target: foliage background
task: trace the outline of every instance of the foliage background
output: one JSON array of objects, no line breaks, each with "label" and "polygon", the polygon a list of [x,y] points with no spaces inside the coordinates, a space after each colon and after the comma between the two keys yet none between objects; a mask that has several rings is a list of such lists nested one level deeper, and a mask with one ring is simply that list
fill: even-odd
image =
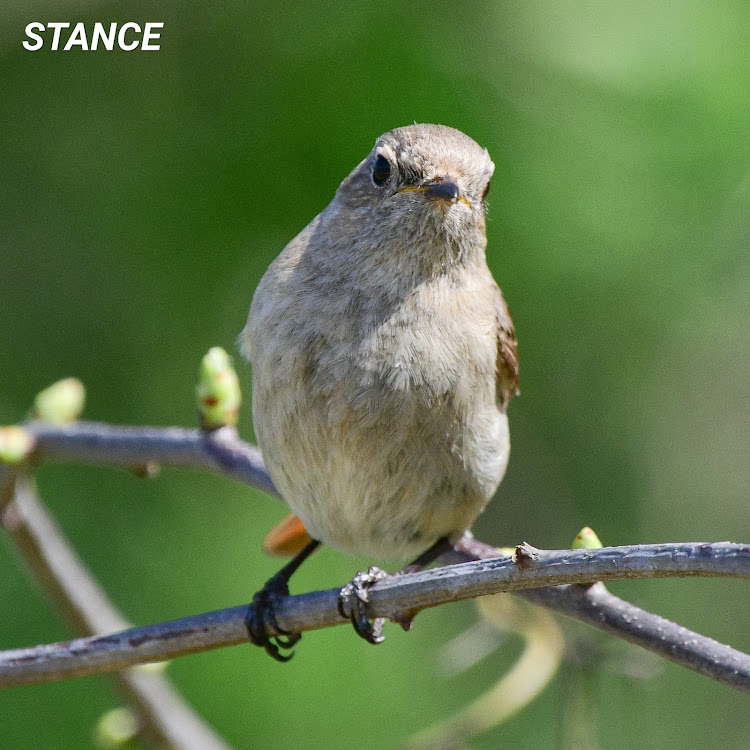
[{"label": "foliage background", "polygon": [[[750,6],[740,0],[653,2],[542,0],[445,4],[432,2],[278,3],[5,0],[0,9],[0,423],[21,419],[36,391],[62,376],[78,375],[89,389],[87,418],[122,423],[192,425],[196,363],[211,344],[234,349],[255,285],[272,257],[329,201],[338,184],[385,130],[417,120],[459,127],[489,149],[497,165],[490,202],[489,261],[511,306],[521,343],[522,395],[510,407],[514,450],[506,482],[475,530],[486,541],[565,548],[582,524],[591,524],[607,544],[696,539],[750,541],[750,293],[750,179]],[[370,649],[345,628],[307,635],[294,662],[282,667],[254,649],[240,647],[177,660],[169,671],[191,702],[238,748],[393,746],[490,686],[518,654],[514,641],[463,677],[443,678],[436,663],[440,646],[476,619],[470,603],[425,612],[410,635],[390,626],[385,645]],[[244,602],[278,566],[259,552],[264,531],[285,512],[280,504],[222,478],[169,470],[150,483],[103,467],[45,466],[39,473],[41,491],[79,550],[128,617],[141,624]],[[670,664],[646,681],[604,668],[609,659],[586,663],[591,715],[601,748],[747,747],[750,719],[746,697]],[[103,680],[93,678],[10,691],[0,695],[0,746],[7,749],[89,747],[91,726],[114,701]],[[613,585],[613,591],[748,652],[750,591],[743,582],[673,581]],[[21,45],[27,22],[164,21],[161,52],[26,52]],[[68,633],[5,545],[0,547],[0,648],[64,639]],[[510,722],[473,743],[476,748],[558,748],[572,670],[566,667],[543,697]],[[298,591],[344,583],[364,563],[325,549],[295,579]],[[606,639],[593,640],[623,664],[639,657]],[[253,436],[247,407],[242,432]],[[249,367],[240,367],[249,398]]]}]

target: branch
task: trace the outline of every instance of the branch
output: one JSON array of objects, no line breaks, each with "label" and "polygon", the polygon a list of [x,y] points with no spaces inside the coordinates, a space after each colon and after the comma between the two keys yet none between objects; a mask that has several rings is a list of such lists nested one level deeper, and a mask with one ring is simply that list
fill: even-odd
[{"label": "branch", "polygon": [[[100,633],[127,628],[128,623],[109,600],[106,594],[81,561],[37,495],[32,481],[23,475],[0,468],[0,483],[8,490],[5,503],[0,504],[0,523],[9,534],[31,570],[66,618],[79,633]],[[140,732],[157,747],[169,747],[178,750],[232,750],[192,709],[165,676],[157,672],[131,668],[111,677],[138,719]]]},{"label": "branch", "polygon": [[113,465],[131,470],[156,465],[163,465],[201,469],[229,476],[275,497],[280,497],[267,472],[259,448],[240,439],[234,427],[224,427],[210,432],[196,429],[117,426],[92,422],[75,422],[60,426],[36,420],[23,425],[36,439],[35,460],[71,461],[84,464]]},{"label": "branch", "polygon": [[[547,605],[549,598],[557,609],[635,642],[738,689],[750,693],[750,657],[629,605],[617,616],[620,600],[606,592],[603,586],[539,589],[543,587],[629,578],[708,576],[750,577],[750,546],[725,542],[716,544],[696,543],[615,547],[592,550],[535,551],[533,560],[521,564],[508,557],[469,562],[386,579],[370,589],[370,616],[397,618],[439,604],[499,592],[536,589],[536,600]],[[245,623],[246,605],[103,636],[0,653],[0,686],[22,685],[121,669],[127,666],[248,641]],[[338,588],[278,599],[275,612],[280,627],[293,633],[346,623],[337,610]],[[623,616],[632,619],[628,624],[617,621]],[[669,650],[665,649],[665,636],[670,639]]]},{"label": "branch", "polygon": [[[524,590],[515,593],[535,603],[595,627],[646,649],[664,658],[748,693],[748,683],[750,676],[750,656],[636,606],[613,595],[600,582],[589,585],[564,585]],[[496,549],[475,539],[465,537],[451,555],[457,559],[491,559],[496,553]],[[728,543],[694,545],[696,553],[709,557],[714,548],[729,545]],[[748,545],[731,545],[744,548],[739,550],[740,556],[746,558],[748,554]]]},{"label": "branch", "polygon": [[[212,432],[175,428],[123,427],[83,422],[59,426],[33,421],[25,426],[36,438],[35,460],[70,460],[82,463],[118,465],[131,470],[157,464],[197,468],[227,475],[278,497],[257,448],[241,440],[234,429],[226,427]],[[121,668],[128,665],[245,641],[244,616],[245,606],[137,630],[97,644],[94,638],[56,646],[46,646],[1,654],[0,669],[12,670],[0,678],[0,684],[18,684]],[[584,588],[573,584],[523,590],[524,597],[649,649],[666,658],[743,690],[747,690],[750,657],[610,595],[601,583]],[[304,630],[338,623],[335,590],[282,600],[279,609],[279,623],[288,630]],[[727,545],[690,545],[695,562],[703,559],[704,571],[673,570],[669,575],[735,575],[739,573],[718,572],[717,562],[706,556],[713,550]],[[462,559],[485,559],[497,554],[496,549],[473,539],[465,544]],[[377,609],[379,593],[391,583],[386,581],[373,590],[373,615],[390,613]],[[648,577],[662,574],[645,570],[627,572],[628,577]],[[626,577],[626,571],[615,566],[607,574],[609,578]],[[665,555],[685,546],[660,546]],[[737,546],[737,559],[747,556],[747,547]],[[581,555],[610,554],[601,550],[575,553]],[[76,666],[74,654],[80,654],[84,662]],[[48,668],[54,670],[48,675],[30,673],[43,672]],[[408,601],[403,604],[408,613],[412,603]],[[0,490],[4,487],[0,467]]]}]

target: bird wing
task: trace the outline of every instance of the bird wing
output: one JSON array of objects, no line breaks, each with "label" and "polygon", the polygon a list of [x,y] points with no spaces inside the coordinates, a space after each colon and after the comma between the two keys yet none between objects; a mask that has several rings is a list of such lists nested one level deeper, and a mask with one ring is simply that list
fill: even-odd
[{"label": "bird wing", "polygon": [[512,397],[520,393],[519,384],[519,369],[517,341],[513,324],[507,305],[498,287],[497,291],[496,314],[497,338],[496,387],[497,401],[504,409]]}]

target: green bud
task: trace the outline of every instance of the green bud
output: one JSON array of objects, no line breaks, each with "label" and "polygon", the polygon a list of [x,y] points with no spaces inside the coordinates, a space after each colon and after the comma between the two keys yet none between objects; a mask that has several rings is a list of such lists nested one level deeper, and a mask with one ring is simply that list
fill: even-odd
[{"label": "green bud", "polygon": [[75,421],[80,415],[83,409],[85,400],[85,389],[81,381],[75,378],[68,378],[56,382],[43,390],[34,399],[33,414],[35,418],[55,424],[63,424]]},{"label": "green bud", "polygon": [[10,426],[0,427],[0,462],[10,464],[15,464],[20,463],[27,459],[34,448],[35,442],[33,435],[23,428],[19,426],[12,425]]},{"label": "green bud", "polygon": [[232,360],[222,347],[212,347],[201,361],[197,390],[198,409],[202,427],[209,430],[229,425],[236,425],[239,408],[242,400],[238,377],[232,365]]},{"label": "green bud", "polygon": [[598,549],[603,547],[603,546],[596,533],[589,527],[583,527],[574,540],[572,547],[572,549]]},{"label": "green bud", "polygon": [[138,720],[128,708],[120,707],[105,713],[98,722],[94,731],[94,741],[97,747],[107,750],[112,750],[120,747],[134,739],[139,732]]}]

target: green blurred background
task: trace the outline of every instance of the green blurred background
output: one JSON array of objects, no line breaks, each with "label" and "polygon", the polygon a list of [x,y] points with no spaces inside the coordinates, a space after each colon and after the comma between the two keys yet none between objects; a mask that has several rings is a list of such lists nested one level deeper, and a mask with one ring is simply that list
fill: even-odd
[{"label": "green blurred background", "polygon": [[[194,425],[194,378],[200,356],[213,344],[235,349],[255,285],[272,258],[325,204],[383,131],[418,120],[457,126],[488,148],[497,166],[490,199],[489,262],[510,304],[520,340],[522,396],[510,405],[513,452],[506,481],[474,531],[488,542],[565,548],[582,525],[592,524],[606,544],[690,540],[750,540],[750,178],[750,4],[739,0],[617,1],[513,0],[500,3],[245,3],[5,0],[0,12],[0,424],[22,419],[35,393],[58,378],[76,374],[88,387],[86,418],[120,423]],[[291,664],[281,666],[254,648],[238,647],[176,660],[169,671],[190,702],[237,748],[389,748],[466,703],[499,678],[519,653],[513,640],[472,671],[453,679],[441,676],[439,648],[477,619],[469,602],[423,613],[409,635],[391,626],[384,646],[370,649],[346,627],[308,634]],[[264,532],[285,513],[280,503],[225,479],[169,469],[151,482],[105,468],[50,465],[39,470],[40,490],[82,555],[128,617],[140,624],[243,603],[279,565],[259,551]],[[611,640],[595,638],[593,647],[619,656],[587,663],[590,717],[601,748],[747,748],[750,712],[745,696],[670,664],[645,681],[616,668],[639,657]],[[0,697],[0,748],[89,748],[91,726],[116,701],[103,678],[90,678],[4,692]],[[689,580],[611,585],[616,594],[750,652],[750,591],[744,582]],[[160,52],[28,52],[21,47],[27,22],[164,21]],[[63,640],[69,634],[6,544],[0,547],[0,648]],[[563,748],[560,729],[572,678],[567,666],[541,698],[511,721],[472,743],[474,748]],[[294,579],[296,592],[342,584],[366,562],[323,549]],[[244,409],[241,431],[252,439],[251,410]],[[238,365],[249,398],[249,366]]]}]

